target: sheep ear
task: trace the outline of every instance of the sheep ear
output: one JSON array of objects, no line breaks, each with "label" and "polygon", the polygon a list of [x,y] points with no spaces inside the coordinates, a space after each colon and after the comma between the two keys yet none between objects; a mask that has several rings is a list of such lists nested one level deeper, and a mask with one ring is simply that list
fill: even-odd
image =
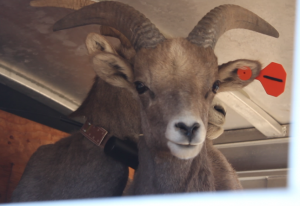
[{"label": "sheep ear", "polygon": [[115,54],[117,54],[115,50],[109,43],[105,38],[105,37],[100,35],[96,33],[89,33],[86,39],[86,46],[88,50],[89,54],[93,54],[97,52],[105,52]]},{"label": "sheep ear", "polygon": [[136,52],[132,46],[130,42],[122,33],[115,29],[111,27],[101,25],[100,30],[101,35],[113,37],[119,39],[120,43],[118,46],[119,47],[114,47],[119,55],[123,57],[127,60],[129,61],[133,61],[134,55],[135,57]]},{"label": "sheep ear", "polygon": [[[246,86],[252,82],[259,74],[261,70],[261,63],[257,61],[241,59],[242,60],[237,60],[229,62],[220,66],[219,67],[218,74],[218,78],[221,83],[218,92],[221,92],[235,90],[240,89]],[[250,74],[250,76],[244,80],[239,77],[238,73],[238,69],[249,69],[247,70],[251,69]],[[249,71],[248,72],[249,75]]]},{"label": "sheep ear", "polygon": [[97,55],[93,58],[93,62],[94,70],[99,77],[108,83],[114,86],[119,87],[125,88],[131,91],[135,91],[134,87],[133,86],[133,71],[130,65],[124,60],[120,57],[114,54],[108,53],[101,53]]},{"label": "sheep ear", "polygon": [[226,108],[224,104],[216,98],[214,98],[212,103],[209,109],[208,120],[207,134],[207,138],[212,140],[218,138],[224,131],[223,127],[225,123],[226,112]]}]

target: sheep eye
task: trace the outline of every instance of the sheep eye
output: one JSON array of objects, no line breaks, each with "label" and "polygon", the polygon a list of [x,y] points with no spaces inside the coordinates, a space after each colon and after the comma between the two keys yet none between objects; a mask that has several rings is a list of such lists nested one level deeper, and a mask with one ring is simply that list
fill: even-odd
[{"label": "sheep eye", "polygon": [[215,81],[212,87],[212,91],[215,95],[216,94],[219,88],[221,82],[218,80],[216,81]]},{"label": "sheep eye", "polygon": [[146,86],[141,82],[137,81],[138,82],[135,82],[136,89],[139,94],[142,94],[148,90],[149,88]]}]

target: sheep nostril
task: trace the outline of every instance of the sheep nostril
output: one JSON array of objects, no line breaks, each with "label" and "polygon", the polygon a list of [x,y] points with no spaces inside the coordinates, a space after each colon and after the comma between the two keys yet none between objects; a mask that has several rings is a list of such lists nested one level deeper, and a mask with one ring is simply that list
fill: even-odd
[{"label": "sheep nostril", "polygon": [[194,134],[200,127],[199,123],[195,123],[192,127],[192,134]]},{"label": "sheep nostril", "polygon": [[181,122],[176,124],[175,123],[175,127],[183,131],[183,132],[187,132],[188,131],[188,127],[183,123]]}]

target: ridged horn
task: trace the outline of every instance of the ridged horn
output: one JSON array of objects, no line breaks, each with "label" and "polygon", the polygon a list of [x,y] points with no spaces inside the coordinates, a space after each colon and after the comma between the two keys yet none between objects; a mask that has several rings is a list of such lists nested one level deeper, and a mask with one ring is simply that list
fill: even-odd
[{"label": "ridged horn", "polygon": [[165,40],[165,38],[155,26],[145,16],[138,11],[131,7],[125,4],[118,2],[112,2],[108,1],[106,2],[101,2],[91,5],[85,7],[68,15],[60,20],[54,24],[53,29],[55,31],[91,24],[97,24],[112,27],[116,29],[122,33],[129,40],[136,51],[142,48],[151,48],[156,47],[157,44]]},{"label": "ridged horn", "polygon": [[189,34],[187,38],[190,42],[206,48],[206,47],[210,47],[214,48],[220,36],[227,31],[231,29],[241,28],[250,30],[278,38],[279,34],[277,30],[267,22],[255,14],[248,10],[236,5],[222,5],[215,8],[205,15],[198,23],[195,27]]}]

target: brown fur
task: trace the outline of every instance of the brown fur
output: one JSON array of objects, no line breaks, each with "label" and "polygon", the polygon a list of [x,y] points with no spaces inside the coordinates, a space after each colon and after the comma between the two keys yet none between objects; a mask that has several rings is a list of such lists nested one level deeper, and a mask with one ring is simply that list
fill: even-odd
[{"label": "brown fur", "polygon": [[95,125],[99,125],[104,128],[108,130],[107,136],[111,136],[113,135],[122,139],[132,138],[130,139],[136,142],[140,133],[141,133],[140,125],[139,112],[137,109],[139,106],[135,99],[133,99],[131,93],[125,89],[119,88],[114,87],[103,81],[99,77],[95,77],[95,82],[89,93],[87,97],[82,104],[70,117],[85,116],[88,121]]},{"label": "brown fur", "polygon": [[121,196],[127,181],[128,172],[128,168],[124,165],[105,155],[103,151],[93,144],[79,133],[76,133],[53,144],[41,146],[31,157],[27,165],[20,181],[13,193],[11,201],[16,202],[38,201],[85,198]]},{"label": "brown fur", "polygon": [[[196,191],[213,191],[217,189],[215,186],[215,179],[214,175],[218,176],[222,175],[217,173],[213,174],[211,162],[208,161],[206,147],[203,148],[200,154],[196,158],[188,160],[182,160],[169,154],[159,156],[151,152],[143,138],[141,138],[139,142],[139,167],[135,175],[134,180],[128,192],[128,195],[162,194],[171,193],[198,192]],[[228,185],[225,186],[229,189]],[[222,174],[227,176],[226,172],[225,174]]]},{"label": "brown fur", "polygon": [[[116,86],[123,87],[134,93],[134,87],[129,84],[137,81],[142,82],[150,89],[139,97],[141,104],[141,112],[142,128],[144,136],[139,139],[139,160],[140,164],[133,182],[127,194],[152,194],[216,190],[237,189],[242,189],[234,171],[223,155],[214,148],[209,139],[205,142],[200,153],[194,158],[183,160],[173,156],[167,146],[168,141],[165,137],[165,131],[170,118],[175,114],[187,108],[194,114],[199,114],[201,119],[205,122],[205,127],[208,128],[208,111],[214,95],[211,90],[213,82],[218,79],[218,71],[217,60],[213,52],[209,47],[205,49],[192,44],[183,39],[175,39],[171,40],[167,40],[153,49],[141,49],[135,57],[134,70],[122,63],[123,60],[113,55],[105,54],[106,55],[99,54],[94,57],[94,69],[99,76],[111,84]],[[111,68],[109,62],[119,65],[120,69]],[[189,58],[197,54],[205,54],[197,56],[199,58]],[[256,61],[249,61],[250,64],[257,65]],[[237,77],[230,73],[230,75],[233,79]],[[253,66],[252,69],[260,69],[259,67]],[[118,75],[121,70],[123,75]]]}]

